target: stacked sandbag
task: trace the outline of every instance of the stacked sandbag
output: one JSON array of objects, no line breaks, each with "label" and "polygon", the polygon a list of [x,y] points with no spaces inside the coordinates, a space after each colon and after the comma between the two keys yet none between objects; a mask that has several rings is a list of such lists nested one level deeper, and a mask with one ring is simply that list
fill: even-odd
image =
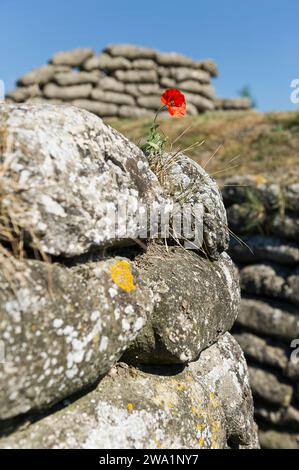
[{"label": "stacked sandbag", "polygon": [[[0,265],[0,336],[4,354],[0,366],[0,448],[7,448],[256,448],[258,444],[247,366],[241,348],[228,332],[237,316],[240,295],[236,269],[225,251],[229,243],[225,211],[217,185],[200,166],[183,155],[179,156],[163,182],[153,172],[143,152],[93,114],[75,107],[32,104],[3,104],[0,109],[1,191],[1,226]],[[189,201],[201,201],[203,208],[203,234],[205,256],[198,250],[188,250],[169,236],[141,237],[136,215],[140,201],[171,208],[181,197],[183,191]],[[114,209],[127,205],[132,209],[114,225],[111,215]],[[128,232],[122,231],[124,221],[128,224]]]},{"label": "stacked sandbag", "polygon": [[211,81],[218,73],[215,63],[211,59],[197,61],[177,53],[162,53],[153,49],[126,44],[115,44],[106,46],[100,54],[96,55],[92,49],[84,48],[57,53],[50,59],[48,64],[33,70],[26,74],[17,81],[17,88],[7,95],[7,99],[15,102],[38,101],[48,101],[56,103],[69,103],[89,111],[101,117],[131,117],[152,116],[161,106],[160,95],[168,88],[178,88],[184,92],[186,96],[188,113],[192,115],[215,109],[248,109],[252,104],[243,100],[236,100],[235,105],[226,106],[229,100],[217,101]]},{"label": "stacked sandbag", "polygon": [[236,323],[235,336],[244,351],[250,366],[250,380],[255,402],[255,415],[260,427],[260,437],[261,445],[266,448],[299,448],[299,316],[298,312],[299,298],[299,184],[295,182],[287,184],[272,183],[261,177],[242,176],[230,178],[224,181],[222,192],[227,209],[229,225],[241,240],[231,241],[230,254],[239,267],[242,293],[241,307]]},{"label": "stacked sandbag", "polygon": [[251,98],[244,97],[241,97],[237,98],[217,98],[215,102],[215,109],[220,110],[228,111],[229,110],[237,111],[250,109],[252,107],[252,103],[250,99]]}]

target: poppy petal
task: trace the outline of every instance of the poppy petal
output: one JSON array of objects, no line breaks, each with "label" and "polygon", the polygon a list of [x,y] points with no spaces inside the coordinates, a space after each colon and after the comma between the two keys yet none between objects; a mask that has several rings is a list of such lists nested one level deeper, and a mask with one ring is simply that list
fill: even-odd
[{"label": "poppy petal", "polygon": [[171,115],[177,117],[182,117],[185,115],[186,111],[186,106],[185,97],[183,93],[182,93],[177,89],[167,89],[161,96],[161,100],[163,104],[168,106],[168,110]]}]

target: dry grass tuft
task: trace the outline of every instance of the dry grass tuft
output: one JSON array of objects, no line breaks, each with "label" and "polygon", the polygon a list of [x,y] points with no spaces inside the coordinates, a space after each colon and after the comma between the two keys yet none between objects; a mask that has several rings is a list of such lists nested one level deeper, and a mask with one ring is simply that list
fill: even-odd
[{"label": "dry grass tuft", "polygon": [[4,154],[6,152],[8,145],[8,133],[6,128],[0,128],[0,154]]},{"label": "dry grass tuft", "polygon": [[0,167],[0,262],[1,270],[5,278],[12,289],[15,293],[14,272],[15,274],[15,259],[23,259],[24,255],[24,237],[23,230],[18,225],[18,213],[13,208],[18,206],[14,193],[18,191],[17,183],[7,180],[5,176],[7,164],[5,161]]},{"label": "dry grass tuft", "polygon": [[[217,179],[235,175],[257,174],[265,176],[267,180],[289,182],[299,181],[299,114],[295,112],[261,113],[254,111],[225,112],[221,111],[212,111],[199,116],[190,116],[183,119],[167,119],[161,122],[161,126],[169,142],[179,142],[181,149],[188,149],[188,155],[204,167],[210,174],[214,174]],[[113,126],[136,143],[146,136],[150,123],[150,119],[114,119],[110,121]],[[200,147],[192,148],[193,143],[205,141]]]},{"label": "dry grass tuft", "polygon": [[[16,260],[21,260],[34,257],[47,263],[51,263],[51,258],[44,252],[35,233],[30,220],[26,220],[26,224],[19,222],[24,221],[26,213],[22,203],[22,198],[19,196],[28,189],[20,187],[19,183],[12,178],[6,176],[11,162],[5,157],[3,162],[0,166],[0,264],[2,272],[5,278],[16,295],[16,284],[15,280],[16,266]],[[52,284],[50,271],[49,269],[48,283],[49,293],[52,294]]]}]

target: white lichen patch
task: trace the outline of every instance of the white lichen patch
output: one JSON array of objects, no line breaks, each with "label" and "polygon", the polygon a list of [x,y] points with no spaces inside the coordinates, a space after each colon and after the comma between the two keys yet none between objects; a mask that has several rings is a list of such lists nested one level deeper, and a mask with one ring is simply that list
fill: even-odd
[{"label": "white lichen patch", "polygon": [[[138,237],[138,228],[136,215],[141,201],[163,201],[163,192],[156,178],[150,170],[144,154],[134,145],[108,126],[98,117],[81,109],[69,106],[59,106],[35,103],[27,104],[11,104],[3,103],[0,110],[0,120],[5,119],[6,128],[14,137],[14,145],[10,146],[8,158],[12,163],[7,171],[7,177],[18,177],[19,183],[25,187],[27,191],[19,193],[22,198],[23,217],[19,217],[18,223],[27,227],[29,221],[42,249],[50,254],[72,256],[86,252],[93,244],[101,245],[122,238]],[[118,211],[125,207],[130,208],[119,229],[111,221],[111,209]],[[126,222],[128,227],[128,235],[123,231]]]},{"label": "white lichen patch", "polygon": [[[0,418],[5,419],[18,415],[20,409],[35,410],[59,400],[80,390],[83,384],[89,385],[110,369],[113,364],[119,359],[129,343],[133,341],[153,310],[152,293],[141,284],[129,296],[121,297],[121,289],[115,289],[116,295],[112,299],[108,290],[114,288],[109,268],[113,260],[87,264],[70,268],[62,267],[57,264],[51,265],[51,278],[59,289],[55,288],[52,295],[49,294],[49,265],[40,261],[25,260],[16,262],[16,279],[22,286],[16,290],[17,299],[13,290],[7,288],[7,281],[2,273],[1,283],[3,287],[0,291],[2,309],[1,313],[0,332],[6,343],[6,362],[0,365],[0,382],[2,393],[0,401]],[[14,400],[10,399],[8,408],[7,399],[13,396]],[[36,393],[26,392],[34,388]],[[25,273],[22,277],[18,277],[19,272]],[[20,336],[26,340],[20,341]]]},{"label": "white lichen patch", "polygon": [[121,409],[106,402],[102,402],[96,409],[97,415],[97,426],[91,432],[82,446],[82,448],[89,449],[108,449],[137,448],[135,449],[145,448],[148,442],[148,448],[155,448],[157,447],[149,437],[157,432],[161,440],[166,434],[159,427],[157,430],[157,423],[161,422],[166,417],[163,411],[158,411],[154,414],[143,410],[138,411],[134,410],[130,413],[127,410]]}]

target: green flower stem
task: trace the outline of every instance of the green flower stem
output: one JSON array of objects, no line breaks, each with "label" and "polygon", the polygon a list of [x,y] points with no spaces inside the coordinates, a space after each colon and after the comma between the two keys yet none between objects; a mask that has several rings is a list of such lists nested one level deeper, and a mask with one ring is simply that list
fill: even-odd
[{"label": "green flower stem", "polygon": [[157,121],[158,116],[162,110],[166,109],[167,107],[167,105],[164,105],[160,107],[156,113],[153,121],[153,124],[156,124],[156,119]]}]

